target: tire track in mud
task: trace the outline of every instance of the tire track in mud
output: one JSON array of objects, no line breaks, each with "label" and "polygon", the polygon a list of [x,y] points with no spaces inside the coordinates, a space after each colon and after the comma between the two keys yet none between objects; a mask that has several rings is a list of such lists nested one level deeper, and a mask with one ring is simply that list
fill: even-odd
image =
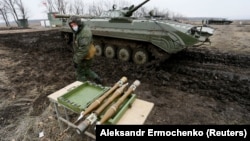
[{"label": "tire track in mud", "polygon": [[[247,106],[250,111],[250,86],[250,65],[248,65],[250,61],[250,56],[238,54],[230,54],[224,53],[210,52],[205,49],[197,49],[193,50],[189,50],[181,52],[173,56],[165,62],[148,67],[143,67],[137,66],[131,63],[125,62],[121,63],[117,60],[112,60],[104,58],[98,60],[103,60],[93,66],[100,66],[95,68],[95,70],[102,70],[97,72],[103,76],[109,77],[103,72],[112,72],[110,75],[118,78],[118,76],[126,75],[130,78],[135,78],[140,79],[143,83],[147,83],[153,86],[158,87],[171,87],[183,91],[187,92],[206,96],[213,97],[218,100],[223,101],[236,101],[243,105]],[[115,70],[106,63],[115,65]],[[101,65],[106,64],[106,66]]]},{"label": "tire track in mud", "polygon": [[165,62],[167,65],[161,69],[171,73],[178,73],[174,79],[174,82],[178,82],[170,85],[178,85],[180,90],[189,92],[194,93],[198,93],[202,95],[208,95],[214,97],[219,100],[225,100],[236,101],[246,106],[250,109],[250,68],[250,55],[232,54],[222,53],[216,52],[212,52],[205,49],[191,49],[186,51],[178,53],[169,60]]},{"label": "tire track in mud", "polygon": [[[246,55],[245,60],[229,59],[238,57],[233,54],[231,55],[224,53],[209,52],[205,49],[200,51],[202,52],[189,50],[181,52],[173,56],[166,61],[152,66],[137,66],[128,62],[120,62],[116,60],[107,59],[102,57],[95,62],[93,69],[106,78],[111,77],[117,80],[121,76],[125,75],[130,79],[137,79],[141,80],[142,84],[136,92],[139,98],[153,102],[156,105],[147,123],[152,124],[159,124],[166,123],[170,124],[205,123],[249,123],[250,98],[249,89],[250,84],[249,77],[250,75],[248,66],[242,67],[239,62],[242,64],[249,59]],[[202,56],[208,56],[204,60]],[[201,53],[206,51],[206,54]]]}]

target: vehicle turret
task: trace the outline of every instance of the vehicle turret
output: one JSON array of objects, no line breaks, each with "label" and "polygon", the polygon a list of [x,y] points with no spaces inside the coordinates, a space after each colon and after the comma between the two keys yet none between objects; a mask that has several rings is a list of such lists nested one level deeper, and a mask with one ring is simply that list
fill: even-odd
[{"label": "vehicle turret", "polygon": [[133,13],[145,4],[151,0],[145,0],[145,1],[141,3],[136,6],[132,5],[128,7],[124,7],[121,9],[116,9],[116,5],[113,5],[113,9],[106,11],[103,12],[100,17],[106,17],[115,18],[130,17],[134,14]]},{"label": "vehicle turret", "polygon": [[151,0],[145,0],[145,1],[136,6],[132,5],[127,9],[126,10],[125,12],[124,10],[124,16],[127,17],[131,17],[133,13],[145,4]]}]

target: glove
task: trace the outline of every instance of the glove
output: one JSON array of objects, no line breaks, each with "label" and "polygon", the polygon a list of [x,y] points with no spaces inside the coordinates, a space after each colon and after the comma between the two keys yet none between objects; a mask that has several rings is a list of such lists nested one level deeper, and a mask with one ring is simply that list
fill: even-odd
[{"label": "glove", "polygon": [[84,58],[88,60],[92,58],[93,58],[96,52],[96,50],[95,46],[91,43],[90,45],[88,55]]}]

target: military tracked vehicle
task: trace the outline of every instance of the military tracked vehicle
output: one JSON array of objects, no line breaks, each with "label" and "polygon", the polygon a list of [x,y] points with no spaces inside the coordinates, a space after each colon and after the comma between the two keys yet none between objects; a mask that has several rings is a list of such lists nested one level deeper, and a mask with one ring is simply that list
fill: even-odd
[{"label": "military tracked vehicle", "polygon": [[208,18],[210,19],[206,19],[202,21],[204,25],[205,24],[209,24],[220,25],[228,25],[234,22],[232,20],[228,20],[224,18]]},{"label": "military tracked vehicle", "polygon": [[[80,16],[83,22],[91,28],[93,35],[94,43],[97,50],[96,55],[100,56],[104,56],[110,58],[118,59],[122,61],[132,61],[136,64],[141,65],[153,60],[163,60],[167,59],[171,55],[179,52],[186,48],[197,44],[202,43],[209,41],[209,37],[213,35],[213,29],[206,27],[200,26],[196,26],[162,18],[154,17],[154,16],[139,18],[132,17],[133,13],[150,0],[145,0],[145,1],[136,6],[125,7],[121,9],[116,9],[114,5],[112,10],[103,12],[100,17],[92,17]],[[70,28],[66,22],[66,26],[61,28],[62,35],[68,44],[72,42],[72,32]],[[60,18],[66,20],[72,15],[64,15],[56,14],[54,18]]]}]

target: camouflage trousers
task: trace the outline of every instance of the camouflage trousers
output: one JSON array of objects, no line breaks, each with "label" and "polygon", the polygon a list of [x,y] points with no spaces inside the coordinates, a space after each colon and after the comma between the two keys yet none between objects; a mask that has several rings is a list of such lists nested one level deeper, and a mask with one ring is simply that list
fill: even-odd
[{"label": "camouflage trousers", "polygon": [[83,60],[82,62],[78,64],[74,63],[76,70],[76,78],[78,81],[82,81],[83,82],[88,80],[91,81],[98,79],[100,79],[98,75],[93,71],[89,68],[91,67],[92,60]]}]

